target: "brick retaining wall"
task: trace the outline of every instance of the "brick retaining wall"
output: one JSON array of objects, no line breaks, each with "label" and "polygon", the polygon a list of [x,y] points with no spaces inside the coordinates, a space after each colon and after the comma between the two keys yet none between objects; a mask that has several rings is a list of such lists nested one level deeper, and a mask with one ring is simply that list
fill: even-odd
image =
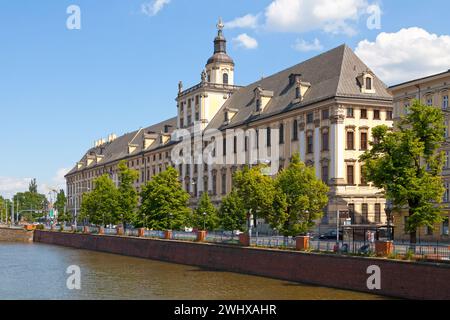
[{"label": "brick retaining wall", "polygon": [[33,232],[31,231],[27,231],[23,229],[13,229],[5,227],[0,227],[0,242],[32,242],[33,240]]},{"label": "brick retaining wall", "polygon": [[[343,289],[347,289],[376,294],[409,299],[450,299],[450,265],[414,263],[371,258],[349,257],[321,254],[311,254],[305,253],[221,245],[184,242],[169,240],[146,239],[112,236],[101,236],[41,231],[35,231],[34,241],[43,243],[150,259],[240,273],[269,277],[278,279]],[[378,265],[381,270],[381,290],[372,291],[367,289],[367,268],[372,265]]]}]

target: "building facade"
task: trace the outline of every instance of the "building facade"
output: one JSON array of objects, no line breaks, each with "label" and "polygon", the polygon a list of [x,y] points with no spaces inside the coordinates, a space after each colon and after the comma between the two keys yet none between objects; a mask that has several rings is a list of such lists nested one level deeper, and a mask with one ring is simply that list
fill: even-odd
[{"label": "building facade", "polygon": [[[443,196],[443,202],[445,206],[443,222],[437,225],[433,228],[424,227],[418,230],[417,234],[420,241],[438,241],[449,242],[450,194],[450,138],[449,134],[450,114],[449,100],[450,90],[450,69],[449,71],[423,78],[410,81],[390,87],[389,89],[393,96],[394,102],[394,117],[396,121],[408,113],[408,108],[414,99],[420,100],[424,104],[441,108],[445,116],[445,141],[441,149],[446,155],[443,171],[443,179],[445,188],[445,192]],[[405,229],[405,224],[408,214],[407,212],[396,213],[394,217],[397,231],[396,234],[396,239],[409,239],[409,235]]]},{"label": "building facade", "polygon": [[[236,86],[234,77],[235,63],[226,51],[226,40],[223,34],[223,24],[219,22],[217,36],[214,41],[214,54],[208,59],[199,83],[185,90],[180,81],[177,99],[177,116],[164,122],[117,138],[112,134],[107,141],[100,140],[83,157],[66,177],[69,202],[69,207],[75,212],[79,207],[81,195],[91,189],[93,180],[101,174],[108,173],[117,182],[117,165],[122,159],[141,173],[135,185],[137,191],[154,176],[172,164],[179,172],[183,187],[191,194],[193,207],[202,192],[209,192],[214,202],[219,203],[223,196],[231,191],[233,173],[245,165],[266,162],[272,166],[277,162],[277,172],[287,166],[293,154],[298,153],[305,163],[315,168],[316,175],[330,186],[330,203],[326,209],[322,224],[336,226],[337,211],[349,211],[353,224],[382,223],[386,221],[384,212],[385,200],[380,191],[369,184],[362,178],[359,157],[370,146],[372,127],[384,124],[393,126],[392,97],[383,83],[345,44],[341,46],[246,86]],[[204,161],[177,161],[187,154],[176,136],[171,134],[177,131],[190,135],[189,143],[192,147],[188,152],[195,157],[207,147],[215,160],[209,164]],[[269,148],[267,158],[253,156],[254,151],[258,152],[263,147]],[[194,137],[199,131],[202,138],[199,143]]]}]

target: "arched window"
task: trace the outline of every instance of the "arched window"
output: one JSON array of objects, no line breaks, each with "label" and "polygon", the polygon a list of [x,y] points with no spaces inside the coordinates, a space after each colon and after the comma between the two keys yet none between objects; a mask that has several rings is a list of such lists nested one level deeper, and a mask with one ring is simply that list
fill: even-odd
[{"label": "arched window", "polygon": [[372,90],[372,79],[371,77],[367,77],[366,80],[366,90]]},{"label": "arched window", "polygon": [[223,76],[223,84],[227,85],[229,82],[229,77],[227,73],[224,73]]}]

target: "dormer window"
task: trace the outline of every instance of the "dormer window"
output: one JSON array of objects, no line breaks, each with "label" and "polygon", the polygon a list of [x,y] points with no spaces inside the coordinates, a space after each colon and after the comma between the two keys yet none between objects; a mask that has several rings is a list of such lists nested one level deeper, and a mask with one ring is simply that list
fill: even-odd
[{"label": "dormer window", "polygon": [[229,121],[229,114],[227,110],[224,114],[224,121],[227,122]]},{"label": "dormer window", "polygon": [[359,75],[357,78],[359,84],[361,89],[361,93],[376,93],[374,87],[374,74],[369,70],[367,70]]},{"label": "dormer window", "polygon": [[297,86],[296,89],[296,99],[301,99],[301,90],[299,86]]},{"label": "dormer window", "polygon": [[368,77],[366,79],[366,90],[372,90],[372,78]]},{"label": "dormer window", "polygon": [[256,102],[256,110],[257,112],[261,111],[261,99],[257,99]]}]

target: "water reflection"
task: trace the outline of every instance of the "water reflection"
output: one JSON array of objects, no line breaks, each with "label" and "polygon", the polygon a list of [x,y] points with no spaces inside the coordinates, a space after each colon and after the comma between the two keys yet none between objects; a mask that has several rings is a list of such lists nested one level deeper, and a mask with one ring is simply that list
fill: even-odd
[{"label": "water reflection", "polygon": [[[38,244],[16,244],[0,243],[0,299],[167,299],[211,299],[215,300],[238,299],[250,300],[255,299],[275,300],[280,299],[294,300],[313,299],[385,299],[381,297],[367,294],[300,284],[258,277],[160,262],[95,252]],[[79,265],[82,272],[82,289],[78,291],[69,291],[66,286],[67,275],[66,270],[69,265]]]}]

